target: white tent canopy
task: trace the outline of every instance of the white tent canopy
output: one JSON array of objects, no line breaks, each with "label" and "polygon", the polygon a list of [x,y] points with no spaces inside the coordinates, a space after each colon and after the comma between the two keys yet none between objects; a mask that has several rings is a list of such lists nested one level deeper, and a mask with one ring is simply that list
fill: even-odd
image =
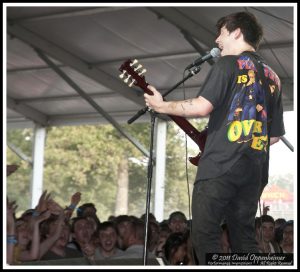
[{"label": "white tent canopy", "polygon": [[[137,87],[129,88],[118,78],[120,65],[127,59],[137,58],[147,70],[146,80],[163,92],[168,90],[181,79],[184,68],[199,56],[207,53],[211,48],[215,47],[215,24],[218,18],[233,12],[248,10],[256,15],[264,28],[264,38],[259,52],[279,75],[282,81],[284,110],[293,110],[294,16],[294,6],[271,6],[239,7],[183,6],[164,7],[150,6],[146,7],[126,6],[119,7],[83,6],[43,6],[7,6],[7,127],[26,125],[31,120],[44,126],[108,122],[101,115],[51,68],[37,53],[35,49],[39,49],[43,55],[50,59],[93,100],[110,116],[119,123],[125,122],[144,106],[142,91]],[[210,68],[209,63],[204,63],[200,73],[185,82],[186,98],[195,97]],[[183,99],[182,87],[170,94],[167,99]],[[145,115],[141,120],[148,120],[149,115]]]}]

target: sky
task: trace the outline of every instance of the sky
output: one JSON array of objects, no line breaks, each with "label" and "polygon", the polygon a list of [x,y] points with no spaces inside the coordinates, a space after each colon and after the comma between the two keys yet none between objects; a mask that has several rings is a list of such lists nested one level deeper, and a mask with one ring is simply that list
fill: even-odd
[{"label": "sky", "polygon": [[269,175],[281,175],[287,173],[295,173],[294,179],[296,180],[297,159],[296,159],[297,131],[297,120],[296,111],[291,111],[287,112],[284,112],[284,122],[286,134],[284,136],[289,143],[294,147],[294,153],[286,146],[284,142],[280,141],[270,147],[270,164]]}]

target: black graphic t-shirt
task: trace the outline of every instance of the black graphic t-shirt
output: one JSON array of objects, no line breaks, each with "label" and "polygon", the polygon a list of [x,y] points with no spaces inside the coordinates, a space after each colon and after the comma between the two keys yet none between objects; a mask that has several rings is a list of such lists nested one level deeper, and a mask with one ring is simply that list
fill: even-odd
[{"label": "black graphic t-shirt", "polygon": [[[269,137],[278,137],[284,135],[283,112],[281,97],[281,91],[280,80],[276,73],[255,53],[251,53],[252,57],[250,57],[249,53],[236,56],[224,56],[213,66],[206,80],[198,94],[211,102],[214,108],[210,115],[208,126],[208,134],[203,154],[200,159],[196,179],[196,181],[209,178],[214,178],[226,173],[235,162],[244,154],[248,155],[258,163],[264,164],[268,159],[269,143]],[[254,57],[262,63],[262,69],[265,79],[260,78],[260,74],[255,64]]]}]

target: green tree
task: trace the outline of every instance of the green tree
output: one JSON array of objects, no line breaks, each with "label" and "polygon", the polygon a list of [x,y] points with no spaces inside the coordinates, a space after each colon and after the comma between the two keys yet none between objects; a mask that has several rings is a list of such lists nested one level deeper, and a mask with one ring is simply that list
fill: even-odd
[{"label": "green tree", "polygon": [[[120,175],[124,169],[123,176],[128,176],[128,213],[139,216],[145,212],[147,177],[147,158],[131,143],[110,125],[97,125],[95,126],[85,126],[53,127],[47,129],[47,135],[45,151],[44,174],[44,189],[48,190],[56,201],[63,206],[69,204],[70,196],[79,190],[82,194],[82,203],[89,202],[95,202],[100,220],[106,220],[109,215],[114,214],[118,197],[117,192]],[[165,208],[166,214],[176,209],[183,210],[187,215],[188,207],[188,198],[186,181],[185,160],[185,146],[180,129],[171,121],[168,125],[166,186],[165,193],[166,197]],[[30,175],[22,176],[19,170],[13,175],[14,178],[8,187],[8,194],[19,203],[23,210],[28,209]],[[125,129],[147,148],[150,140],[150,124],[123,125]],[[10,131],[8,138],[17,145],[21,142],[21,146],[30,156],[32,141],[24,143],[24,135],[30,132],[26,131]],[[188,188],[192,189],[196,167],[188,163],[188,170],[190,179]],[[8,151],[7,159],[11,164],[17,159]],[[26,170],[29,174],[31,170],[27,163]],[[18,180],[23,186],[16,186]],[[196,122],[194,126],[203,126]]]},{"label": "green tree", "polygon": [[[103,126],[86,126],[55,128],[51,128],[48,134],[47,145],[45,156],[46,160],[45,169],[45,187],[54,192],[56,198],[62,202],[67,203],[66,195],[60,192],[68,192],[68,197],[74,192],[79,190],[82,194],[82,199],[81,203],[88,202],[94,202],[98,210],[98,216],[102,219],[106,219],[109,215],[114,213],[116,198],[117,188],[120,168],[120,164],[134,152],[136,148],[119,134],[112,126],[108,125]],[[57,184],[63,184],[58,187]]]},{"label": "green tree", "polygon": [[[32,166],[31,164],[23,160],[15,153],[8,147],[6,147],[6,164],[15,164],[19,166],[18,170],[8,177],[4,185],[4,187],[6,183],[6,189],[7,195],[10,200],[18,200],[18,209],[17,214],[20,214],[21,210],[23,211],[29,207],[30,201],[30,183],[28,182],[31,178]],[[31,159],[32,151],[32,141],[33,133],[32,129],[11,129],[7,131],[7,142],[15,146],[24,154]]]}]

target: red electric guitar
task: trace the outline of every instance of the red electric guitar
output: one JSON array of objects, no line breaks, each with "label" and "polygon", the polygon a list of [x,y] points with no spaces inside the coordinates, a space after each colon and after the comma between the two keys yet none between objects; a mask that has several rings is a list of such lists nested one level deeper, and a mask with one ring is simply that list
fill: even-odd
[{"label": "red electric guitar", "polygon": [[[137,60],[132,61],[128,60],[121,65],[119,69],[122,73],[119,77],[127,84],[131,87],[134,85],[139,86],[144,92],[153,96],[153,92],[146,87],[149,85],[146,81],[143,75],[146,71],[146,69],[142,69],[142,65],[138,64]],[[190,123],[186,119],[182,117],[171,115],[167,115],[193,140],[197,144],[200,150],[199,154],[194,157],[189,157],[189,161],[194,165],[197,166],[202,152],[203,152],[207,135],[207,128],[200,132]]]}]

